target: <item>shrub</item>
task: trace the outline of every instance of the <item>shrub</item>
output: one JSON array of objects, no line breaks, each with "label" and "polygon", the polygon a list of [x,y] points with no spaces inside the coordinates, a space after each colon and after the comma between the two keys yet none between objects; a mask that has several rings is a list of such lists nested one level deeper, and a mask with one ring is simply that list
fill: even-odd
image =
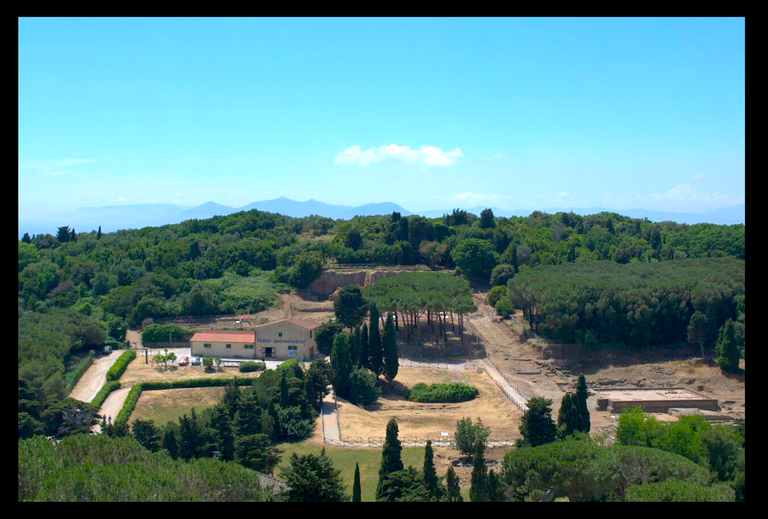
[{"label": "shrub", "polygon": [[136,350],[128,350],[121,354],[117,361],[111,366],[106,375],[107,381],[114,381],[119,379],[126,369],[128,365],[136,356]]},{"label": "shrub", "polygon": [[371,371],[362,367],[358,367],[353,369],[350,375],[350,400],[353,404],[368,405],[376,401],[381,395],[381,391],[377,384],[377,376]]},{"label": "shrub", "polygon": [[118,381],[110,381],[105,384],[92,400],[91,404],[98,410],[111,392],[121,387],[121,383]]},{"label": "shrub", "polygon": [[263,362],[249,361],[244,362],[240,362],[238,367],[239,371],[245,373],[249,372],[262,371],[266,369],[266,364]]},{"label": "shrub", "polygon": [[654,482],[631,486],[626,490],[627,502],[732,502],[736,499],[733,489],[723,484],[716,484],[712,486],[708,486],[685,481],[679,481],[674,478],[659,482]]},{"label": "shrub", "polygon": [[69,393],[90,366],[95,358],[95,352],[91,349],[85,358],[78,363],[76,367],[65,375],[66,383],[67,383],[66,392]]},{"label": "shrub", "polygon": [[495,286],[487,293],[487,298],[490,305],[495,308],[496,304],[500,297],[506,295],[506,288],[503,286]]},{"label": "shrub", "polygon": [[422,383],[418,383],[409,390],[405,392],[405,398],[412,401],[426,403],[447,403],[462,402],[474,399],[477,395],[478,391],[475,387],[460,383],[439,383],[428,385]]},{"label": "shrub", "polygon": [[474,454],[476,441],[479,440],[485,445],[490,433],[490,428],[484,426],[480,418],[478,418],[477,423],[473,425],[471,417],[461,418],[457,423],[454,439],[456,449],[466,455]]},{"label": "shrub", "polygon": [[514,306],[510,299],[507,296],[503,295],[498,300],[495,306],[498,315],[504,318],[508,318],[515,310]]},{"label": "shrub", "polygon": [[508,280],[512,279],[515,274],[514,266],[510,264],[500,264],[493,268],[491,272],[491,276],[490,281],[492,286],[501,286],[504,288],[506,288]]}]

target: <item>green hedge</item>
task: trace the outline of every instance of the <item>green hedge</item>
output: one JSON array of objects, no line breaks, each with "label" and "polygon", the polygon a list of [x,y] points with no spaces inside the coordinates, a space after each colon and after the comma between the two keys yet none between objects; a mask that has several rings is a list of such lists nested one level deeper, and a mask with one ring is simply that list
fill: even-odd
[{"label": "green hedge", "polygon": [[95,352],[91,349],[87,356],[76,365],[75,369],[65,374],[66,384],[65,394],[69,394],[79,380],[88,369],[92,363],[95,357]]},{"label": "green hedge", "polygon": [[114,421],[115,424],[122,422],[127,422],[135,407],[141,394],[143,383],[139,383],[131,388],[124,404]]},{"label": "green hedge", "polygon": [[121,387],[121,383],[118,381],[111,381],[106,383],[93,399],[92,398],[91,404],[95,406],[98,410],[111,392]]},{"label": "green hedge", "polygon": [[136,350],[128,350],[121,354],[121,355],[115,363],[111,366],[106,375],[107,381],[114,381],[119,379],[126,369],[128,365],[136,356]]},{"label": "green hedge", "polygon": [[439,383],[428,385],[422,383],[418,383],[405,392],[405,398],[412,401],[424,403],[451,403],[467,401],[473,399],[477,396],[478,391],[475,387],[460,383]]},{"label": "green hedge", "polygon": [[241,362],[238,367],[239,371],[244,373],[258,371],[262,371],[266,369],[266,364],[263,362],[248,361],[244,362]]}]

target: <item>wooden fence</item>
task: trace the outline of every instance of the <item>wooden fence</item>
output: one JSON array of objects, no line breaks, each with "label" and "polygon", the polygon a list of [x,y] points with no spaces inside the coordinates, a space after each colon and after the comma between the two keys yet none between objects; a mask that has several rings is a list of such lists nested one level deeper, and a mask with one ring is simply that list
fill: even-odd
[{"label": "wooden fence", "polygon": [[[342,447],[357,448],[383,448],[385,437],[349,437],[345,439],[335,440],[324,438],[324,443],[329,445]],[[439,446],[455,448],[454,438],[449,436],[443,437],[414,437],[404,436],[398,438],[403,447],[416,447],[425,446],[428,440],[432,442],[432,446]],[[511,437],[503,437],[501,438],[490,438],[487,442],[488,447],[507,446],[514,446],[516,443],[516,439]]]}]

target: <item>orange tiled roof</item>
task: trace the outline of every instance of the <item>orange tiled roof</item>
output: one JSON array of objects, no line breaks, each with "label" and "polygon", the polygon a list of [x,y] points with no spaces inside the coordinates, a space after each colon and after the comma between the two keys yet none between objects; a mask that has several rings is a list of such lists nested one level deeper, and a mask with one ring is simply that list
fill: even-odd
[{"label": "orange tiled roof", "polygon": [[195,333],[190,340],[192,342],[239,342],[250,343],[255,342],[255,335],[253,331],[243,330],[209,330]]}]

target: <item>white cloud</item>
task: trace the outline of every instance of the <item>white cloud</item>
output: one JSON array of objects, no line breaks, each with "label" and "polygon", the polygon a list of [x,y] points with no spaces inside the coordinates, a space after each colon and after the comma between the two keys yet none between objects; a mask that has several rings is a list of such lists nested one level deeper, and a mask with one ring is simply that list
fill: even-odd
[{"label": "white cloud", "polygon": [[562,191],[556,196],[561,197],[566,197],[570,194],[569,193],[565,191]]},{"label": "white cloud", "polygon": [[691,176],[690,178],[693,180],[701,181],[704,178],[705,174],[704,172],[700,172]]},{"label": "white cloud", "polygon": [[418,151],[407,146],[399,146],[395,144],[391,144],[364,150],[358,145],[352,146],[337,154],[334,163],[339,164],[357,164],[364,166],[387,160],[394,160],[409,164],[417,163],[428,166],[446,166],[454,163],[457,158],[464,157],[461,151],[458,147],[450,151],[444,151],[437,147],[431,146],[421,146]]}]

